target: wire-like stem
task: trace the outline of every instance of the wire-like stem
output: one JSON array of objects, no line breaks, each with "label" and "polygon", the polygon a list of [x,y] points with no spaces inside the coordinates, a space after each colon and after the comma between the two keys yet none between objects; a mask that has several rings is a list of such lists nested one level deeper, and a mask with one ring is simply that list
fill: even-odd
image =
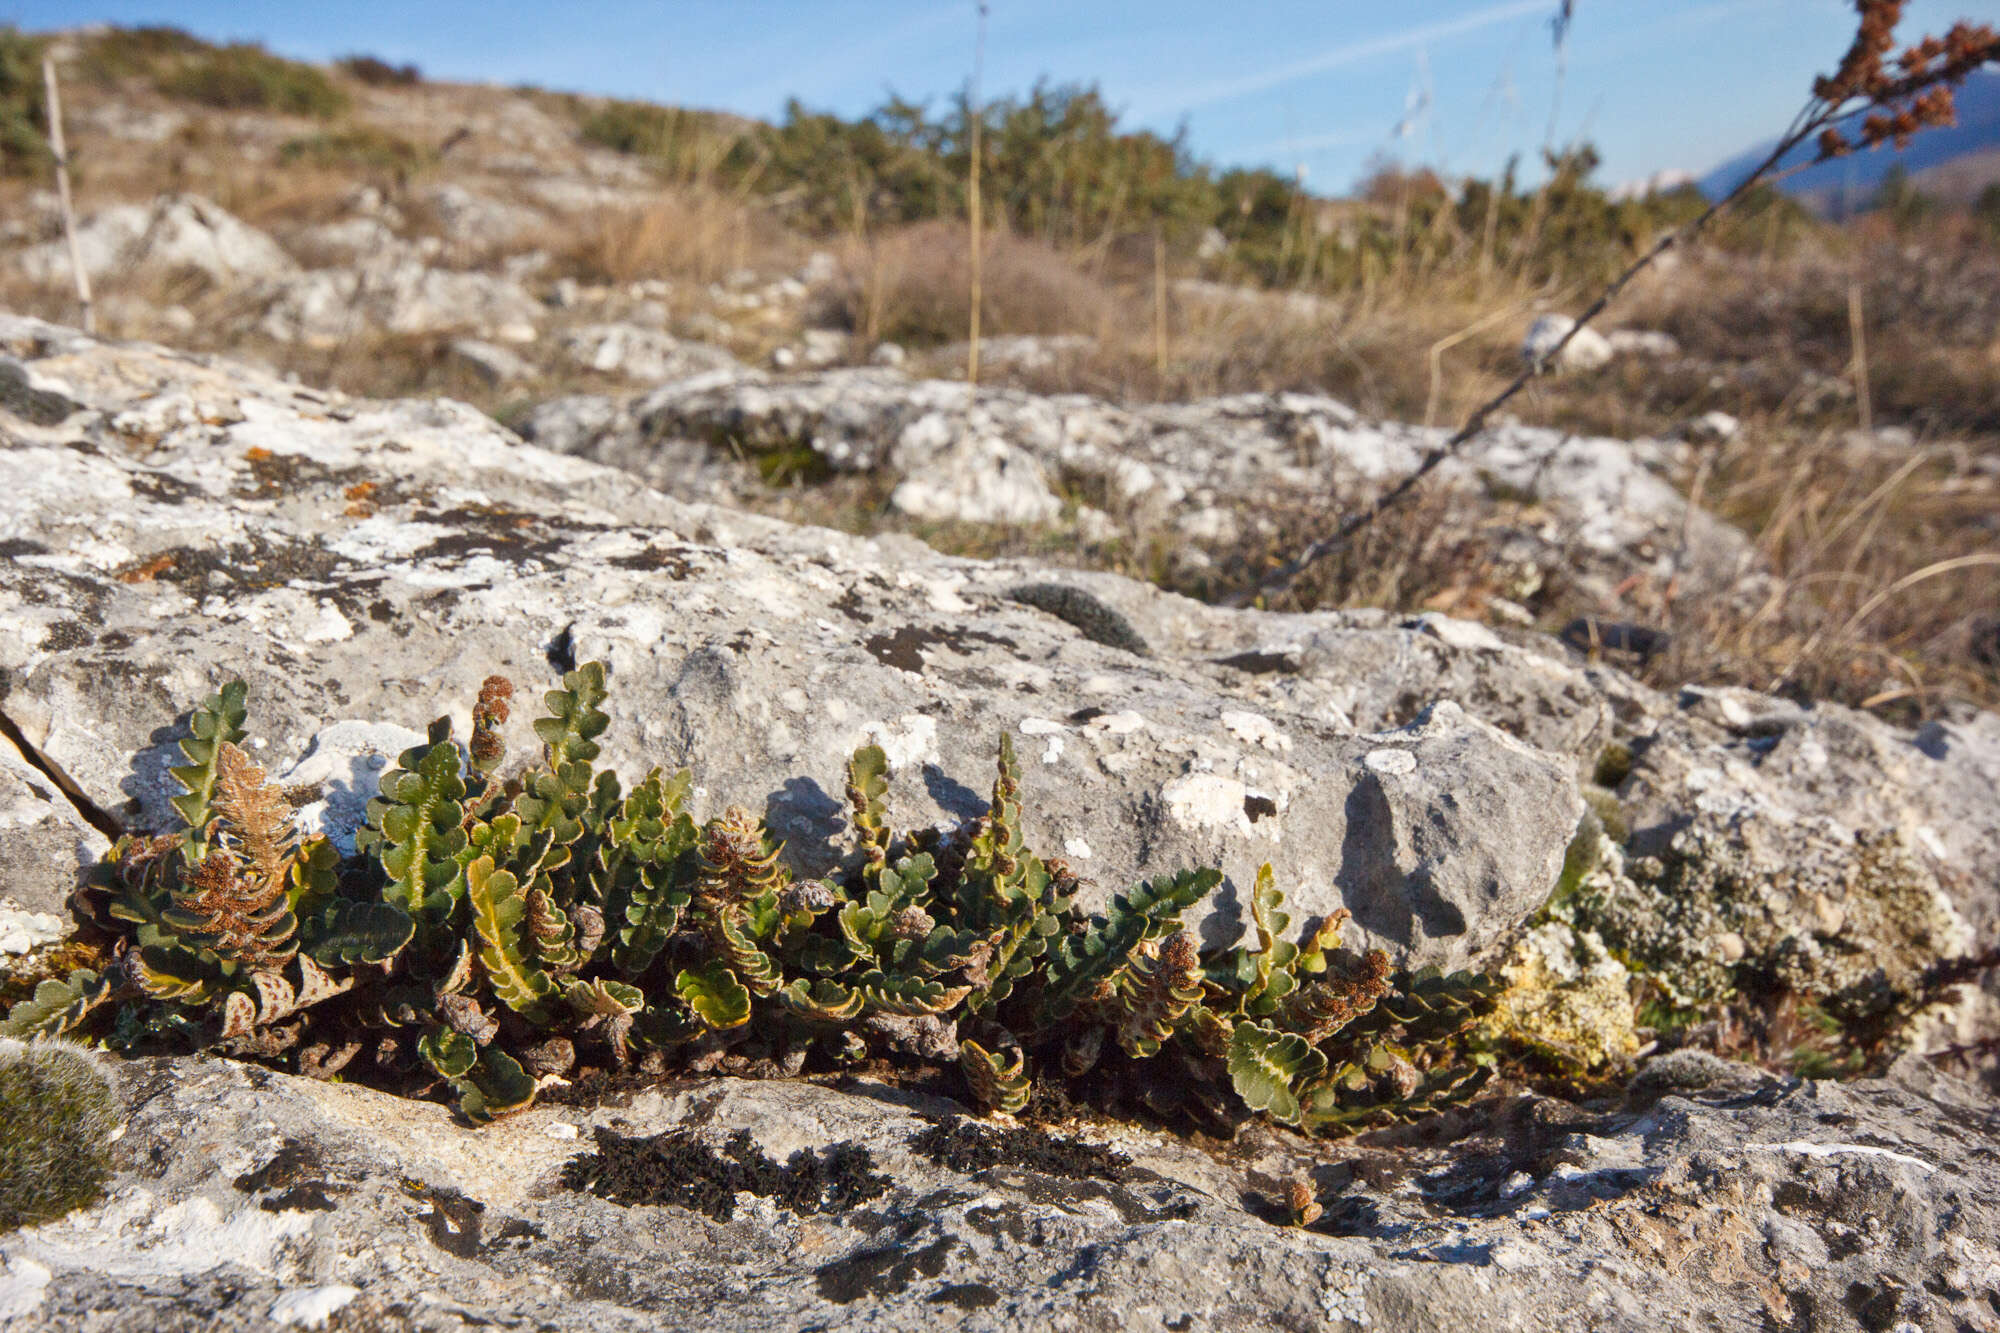
[{"label": "wire-like stem", "polygon": [[1762,181],[1785,156],[1829,122],[1810,114],[1813,103],[1795,119],[1790,133],[1728,193],[1689,222],[1671,230],[1611,281],[1556,343],[1523,369],[1504,389],[1475,409],[1459,429],[1424,456],[1415,469],[1357,513],[1342,521],[1331,533],[1307,545],[1298,555],[1262,579],[1254,588],[1231,595],[1222,604],[1239,607],[1272,600],[1288,591],[1306,570],[1344,549],[1358,533],[1408,496],[1433,471],[1482,432],[1491,416],[1515,397],[1550,364],[1554,364],[1571,341],[1624,291],[1634,279],[1667,251],[1698,236],[1712,220]]}]

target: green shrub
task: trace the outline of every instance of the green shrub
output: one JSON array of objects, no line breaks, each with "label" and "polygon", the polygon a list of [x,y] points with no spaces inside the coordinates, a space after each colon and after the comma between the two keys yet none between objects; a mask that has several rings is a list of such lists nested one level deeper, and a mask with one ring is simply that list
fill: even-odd
[{"label": "green shrub", "polygon": [[174,66],[157,78],[157,87],[165,94],[221,109],[261,110],[328,118],[345,111],[349,99],[320,69],[274,55],[256,44],[236,44],[204,51]]},{"label": "green shrub", "polygon": [[1075,907],[1076,877],[1023,845],[1018,766],[1005,738],[988,812],[954,833],[896,831],[887,818],[888,760],[876,746],[854,753],[845,788],[856,848],[834,876],[795,880],[761,821],[736,806],[700,824],[685,808],[692,777],[654,769],[634,785],[594,766],[607,718],[603,665],[587,662],[545,697],[539,761],[518,776],[500,777],[512,685],[496,676],[484,683],[463,751],[444,718],[384,776],[350,859],[293,828],[290,805],[244,752],[245,688],[234,681],[192,713],[176,804],[185,832],[121,840],[77,904],[95,927],[126,939],[108,966],[46,981],[5,1020],[10,1032],[89,1035],[122,1049],[181,1044],[291,1062],[326,1075],[367,1051],[380,1078],[405,1088],[448,1083],[466,1117],[479,1123],[530,1104],[543,1077],[639,1059],[657,1068],[733,1052],[754,1069],[831,1068],[869,1056],[958,1062],[973,1100],[989,1110],[1020,1111],[1034,1076],[1082,1078],[1103,1058],[1141,1063],[1173,1047],[1175,1085],[1193,1069],[1283,1123],[1333,1130],[1411,1117],[1471,1094],[1488,1073],[1462,1040],[1498,990],[1486,976],[1395,973],[1380,950],[1357,957],[1336,949],[1346,912],[1335,912],[1295,943],[1268,865],[1248,893],[1255,945],[1203,953],[1178,918],[1222,881],[1215,869],[1161,876],[1117,896],[1100,916]]},{"label": "green shrub", "polygon": [[53,1220],[98,1198],[110,1173],[110,1142],[119,1122],[118,1107],[107,1078],[91,1054],[67,1042],[40,1040],[32,1043],[0,1039],[0,1231]]},{"label": "green shrub", "polygon": [[401,87],[414,86],[422,82],[422,72],[416,64],[395,65],[371,55],[357,54],[341,58],[336,64],[342,72],[371,87]]},{"label": "green shrub", "polygon": [[145,26],[133,28],[110,27],[90,35],[80,42],[75,67],[82,78],[105,86],[124,79],[141,76],[153,77],[185,58],[216,51],[213,45],[183,30],[165,26]]},{"label": "green shrub", "polygon": [[22,33],[11,25],[0,26],[0,175],[34,175],[46,171],[53,157],[45,135],[44,95],[41,62],[47,39]]},{"label": "green shrub", "polygon": [[623,153],[648,158],[659,171],[672,178],[688,180],[704,178],[716,168],[742,139],[744,131],[738,121],[713,113],[639,102],[615,100],[596,102],[568,97],[560,100],[578,119],[580,136],[587,141]]}]

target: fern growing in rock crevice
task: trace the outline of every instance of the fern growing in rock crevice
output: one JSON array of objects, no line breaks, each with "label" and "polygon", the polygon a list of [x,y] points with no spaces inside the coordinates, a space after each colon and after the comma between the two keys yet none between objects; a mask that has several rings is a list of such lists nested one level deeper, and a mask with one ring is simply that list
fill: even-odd
[{"label": "fern growing in rock crevice", "polygon": [[7,1017],[7,1031],[67,1033],[126,1049],[175,1042],[290,1063],[310,1074],[372,1073],[395,1086],[449,1085],[466,1117],[481,1122],[529,1104],[544,1081],[594,1069],[792,1071],[871,1059],[957,1062],[973,1101],[990,1111],[1021,1111],[1035,1078],[1081,1078],[1108,1055],[1140,1063],[1172,1055],[1171,1077],[1233,1090],[1247,1108],[1305,1128],[1346,1129],[1420,1114],[1472,1093],[1486,1073],[1460,1039],[1496,989],[1485,977],[1394,974],[1386,955],[1342,953],[1338,912],[1295,941],[1268,866],[1251,891],[1252,940],[1204,955],[1179,918],[1222,881],[1213,868],[1157,877],[1117,896],[1095,917],[1074,906],[1080,882],[1061,861],[1042,859],[1023,841],[1019,766],[1004,736],[987,813],[956,830],[897,831],[888,817],[888,759],[872,745],[853,755],[845,785],[856,847],[838,874],[796,881],[761,821],[739,806],[699,824],[687,808],[690,775],[652,771],[630,788],[596,765],[607,717],[604,667],[593,661],[565,675],[533,725],[542,753],[524,772],[501,778],[513,687],[497,676],[482,687],[463,751],[442,719],[386,773],[346,861],[324,837],[300,837],[285,802],[243,750],[244,690],[233,682],[192,715],[179,835],[123,838],[77,901],[78,912],[114,937],[105,966],[46,983]]}]

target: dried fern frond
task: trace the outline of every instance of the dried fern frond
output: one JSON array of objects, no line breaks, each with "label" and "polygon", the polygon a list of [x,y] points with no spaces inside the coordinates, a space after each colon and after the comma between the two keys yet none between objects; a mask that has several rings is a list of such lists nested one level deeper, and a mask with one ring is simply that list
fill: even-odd
[{"label": "dried fern frond", "polygon": [[741,903],[782,887],[788,874],[778,860],[778,850],[765,848],[760,821],[741,806],[729,806],[721,817],[711,821],[705,831],[698,896],[720,902]]},{"label": "dried fern frond", "polygon": [[221,844],[237,862],[244,875],[280,892],[297,848],[297,834],[292,822],[292,809],[280,791],[267,781],[265,770],[233,742],[219,744],[216,759],[217,776],[211,804],[220,825]]},{"label": "dried fern frond", "polygon": [[174,892],[174,905],[163,914],[164,921],[190,944],[213,952],[218,958],[255,967],[284,961],[297,952],[296,923],[284,899],[284,879],[264,880],[260,875],[240,873],[236,859],[220,849],[210,852]]},{"label": "dried fern frond", "polygon": [[473,730],[468,746],[468,752],[475,767],[482,773],[491,774],[505,757],[505,744],[498,730],[509,719],[514,686],[505,676],[491,675],[483,681],[473,712]]},{"label": "dried fern frond", "polygon": [[1358,1017],[1370,1011],[1391,987],[1392,965],[1388,955],[1377,948],[1362,956],[1358,963],[1330,968],[1326,979],[1310,982],[1289,997],[1287,1025],[1315,1046],[1335,1034]]}]

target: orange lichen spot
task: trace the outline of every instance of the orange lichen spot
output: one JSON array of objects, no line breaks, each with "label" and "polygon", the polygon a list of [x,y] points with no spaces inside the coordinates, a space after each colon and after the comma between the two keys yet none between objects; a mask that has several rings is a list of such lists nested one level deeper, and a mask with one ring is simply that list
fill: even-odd
[{"label": "orange lichen spot", "polygon": [[131,584],[151,582],[175,567],[178,557],[169,551],[140,563],[123,568],[114,575],[120,582]]}]

